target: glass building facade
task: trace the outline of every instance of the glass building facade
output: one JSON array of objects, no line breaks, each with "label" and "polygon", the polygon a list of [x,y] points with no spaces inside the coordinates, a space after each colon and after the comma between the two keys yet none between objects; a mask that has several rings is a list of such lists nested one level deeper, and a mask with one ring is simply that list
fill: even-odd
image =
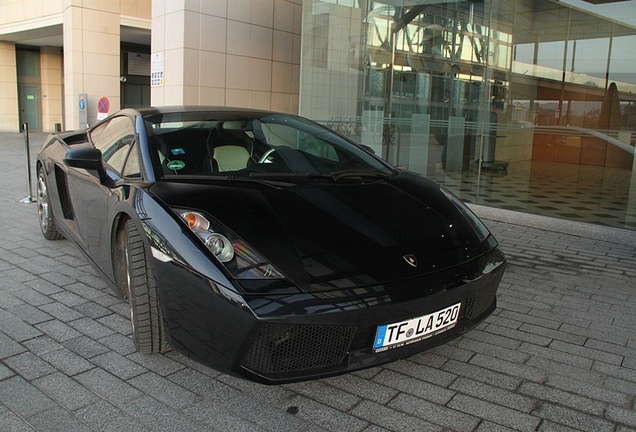
[{"label": "glass building facade", "polygon": [[465,201],[483,205],[636,230],[636,165],[633,148],[636,137],[636,24],[636,1],[473,0],[304,0],[303,5],[303,28],[300,73],[300,114],[327,124],[342,134],[373,149],[378,154],[399,167],[424,174],[443,183]]}]

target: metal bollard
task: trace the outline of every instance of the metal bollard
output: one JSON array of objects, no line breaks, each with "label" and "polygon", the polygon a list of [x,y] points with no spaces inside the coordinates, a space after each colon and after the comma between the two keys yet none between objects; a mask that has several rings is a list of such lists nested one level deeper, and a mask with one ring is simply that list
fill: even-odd
[{"label": "metal bollard", "polygon": [[27,175],[27,196],[17,201],[20,203],[31,203],[35,202],[32,192],[32,183],[31,168],[30,147],[29,138],[28,123],[24,123],[22,131],[25,135],[25,151],[26,155]]}]

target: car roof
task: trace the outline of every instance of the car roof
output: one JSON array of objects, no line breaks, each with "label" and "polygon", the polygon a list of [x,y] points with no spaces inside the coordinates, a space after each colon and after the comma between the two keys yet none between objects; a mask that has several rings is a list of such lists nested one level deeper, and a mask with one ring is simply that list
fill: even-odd
[{"label": "car roof", "polygon": [[205,112],[211,112],[234,113],[238,114],[242,113],[261,114],[273,114],[277,112],[267,110],[246,108],[219,106],[191,105],[184,105],[180,106],[167,106],[145,107],[135,109],[143,116],[168,113]]}]

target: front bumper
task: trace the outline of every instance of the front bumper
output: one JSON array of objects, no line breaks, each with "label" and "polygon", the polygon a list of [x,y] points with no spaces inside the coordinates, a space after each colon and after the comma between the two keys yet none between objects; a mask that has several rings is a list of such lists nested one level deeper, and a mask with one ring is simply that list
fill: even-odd
[{"label": "front bumper", "polygon": [[[215,369],[266,383],[282,383],[317,378],[379,365],[407,357],[445,342],[473,327],[496,309],[496,290],[504,273],[505,259],[497,248],[486,255],[458,267],[424,277],[381,285],[326,293],[274,295],[238,295],[175,264],[155,263],[159,293],[173,348]],[[435,336],[404,346],[375,353],[372,348],[377,326],[432,313],[461,301],[459,318],[455,326]]]}]

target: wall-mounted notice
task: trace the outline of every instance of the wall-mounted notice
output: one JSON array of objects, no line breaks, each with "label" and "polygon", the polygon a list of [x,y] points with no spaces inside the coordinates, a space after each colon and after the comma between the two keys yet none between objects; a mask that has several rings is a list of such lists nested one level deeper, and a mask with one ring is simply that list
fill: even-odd
[{"label": "wall-mounted notice", "polygon": [[150,54],[136,53],[128,52],[128,74],[131,75],[150,76]]},{"label": "wall-mounted notice", "polygon": [[164,85],[164,54],[165,53],[161,52],[151,54],[151,87],[156,87]]}]

